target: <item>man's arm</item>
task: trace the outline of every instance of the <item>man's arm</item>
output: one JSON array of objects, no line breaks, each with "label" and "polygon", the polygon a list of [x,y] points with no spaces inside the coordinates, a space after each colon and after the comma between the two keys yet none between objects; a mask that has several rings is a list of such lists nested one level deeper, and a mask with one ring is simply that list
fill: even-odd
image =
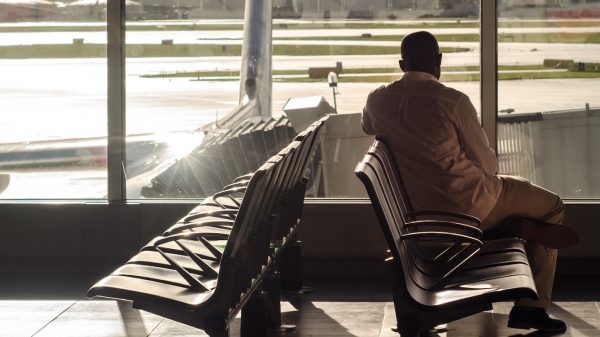
[{"label": "man's arm", "polygon": [[367,107],[365,106],[362,113],[361,120],[361,125],[364,133],[365,133],[369,135],[374,135],[375,132],[374,132],[372,124],[367,111]]},{"label": "man's arm", "polygon": [[364,133],[368,134],[369,135],[374,135],[375,131],[372,123],[371,118],[369,115],[373,113],[375,110],[373,110],[373,105],[374,101],[373,96],[373,92],[368,95],[366,103],[361,116],[361,125]]},{"label": "man's arm", "polygon": [[497,173],[497,158],[494,150],[490,148],[488,139],[477,117],[477,113],[473,105],[467,96],[464,96],[458,103],[456,112],[458,129],[461,145],[465,152],[468,158],[481,168],[486,174],[493,175]]}]

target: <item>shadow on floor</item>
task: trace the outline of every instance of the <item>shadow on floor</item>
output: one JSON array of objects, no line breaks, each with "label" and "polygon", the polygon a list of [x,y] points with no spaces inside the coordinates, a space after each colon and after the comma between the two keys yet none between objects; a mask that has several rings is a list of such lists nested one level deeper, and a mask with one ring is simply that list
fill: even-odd
[{"label": "shadow on floor", "polygon": [[354,334],[348,330],[348,328],[326,313],[323,309],[318,307],[310,300],[301,296],[288,296],[289,303],[294,307],[295,311],[282,312],[282,322],[285,324],[292,324],[297,326],[296,332],[279,334],[273,336],[289,337],[323,335],[337,336],[342,337],[361,337],[358,335]]}]

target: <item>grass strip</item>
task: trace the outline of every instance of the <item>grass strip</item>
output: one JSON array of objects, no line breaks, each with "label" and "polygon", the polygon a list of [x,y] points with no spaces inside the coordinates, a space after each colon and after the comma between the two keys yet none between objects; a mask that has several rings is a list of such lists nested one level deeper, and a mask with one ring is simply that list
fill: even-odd
[{"label": "grass strip", "polygon": [[557,27],[561,28],[584,27],[600,27],[600,21],[596,20],[577,19],[571,20],[511,20],[499,19],[498,24],[498,28],[529,28],[550,27],[548,28]]},{"label": "grass strip", "polygon": [[[395,41],[399,42],[403,39],[405,35],[386,35],[356,36],[331,36],[327,35],[325,36],[314,36],[292,37],[288,37],[274,38],[275,41],[280,40],[314,41],[387,41],[391,42]],[[436,39],[441,42],[475,42],[479,41],[479,34],[440,34],[436,35]]]},{"label": "grass strip", "polygon": [[[498,42],[512,42],[535,43],[600,43],[600,33],[529,33],[525,34],[498,34]],[[292,37],[278,38],[275,40],[321,41],[379,41],[400,42],[404,37],[404,35],[374,35],[369,37],[357,36],[322,36]],[[436,36],[438,41],[443,42],[478,42],[480,38],[479,34],[440,34]]]},{"label": "grass strip", "polygon": [[[215,70],[213,71],[186,71],[168,72],[164,72],[157,74],[151,74],[143,75],[140,77],[149,78],[192,78],[215,77],[240,77],[240,72],[236,70]],[[273,73],[274,76],[287,75],[303,75],[307,74],[307,70],[274,70]]]},{"label": "grass strip", "polygon": [[[397,73],[402,71],[398,68],[391,68],[344,68],[342,72],[342,76],[349,74],[379,73]],[[518,70],[537,70],[548,69],[541,65],[523,64],[525,65],[499,65],[497,69],[503,71]],[[478,66],[442,66],[442,72],[469,71],[479,71],[480,67]]]},{"label": "grass strip", "polygon": [[[567,71],[545,72],[528,72],[498,73],[498,80],[515,80],[538,79],[563,79],[586,78],[600,78],[600,72],[575,72]],[[397,80],[402,76],[399,74],[391,74],[389,75],[379,74],[363,76],[355,76],[351,75],[343,75],[339,77],[340,86],[344,83],[389,83]],[[442,74],[441,81],[446,82],[455,82],[480,81],[480,74],[476,72],[472,73],[450,73]],[[283,77],[278,77],[274,75],[273,82],[290,83],[319,83],[325,80],[320,78],[298,77],[289,78]],[[239,81],[238,76],[222,77],[218,77],[207,79],[199,78],[200,81]],[[167,77],[165,76],[147,76],[150,77]]]},{"label": "grass strip", "polygon": [[499,34],[499,42],[512,42],[535,43],[589,43],[593,44],[600,43],[600,33],[571,33],[566,32],[562,33],[540,33],[518,34]]},{"label": "grass strip", "polygon": [[[379,28],[383,29],[404,28],[424,29],[439,28],[472,28],[479,27],[479,23],[475,21],[458,22],[442,22],[438,23],[432,22],[415,23],[397,22],[393,22],[386,23],[364,22],[311,22],[289,23],[273,23],[273,30],[283,30],[338,29],[375,29]],[[172,24],[167,23],[163,24],[131,24],[126,26],[126,31],[212,31],[243,30],[243,24],[212,24],[208,23]],[[0,33],[50,32],[85,32],[106,31],[106,25],[92,25],[56,26],[51,25],[47,26],[4,26],[0,27]]]},{"label": "grass strip", "polygon": [[[386,29],[400,28],[415,29],[450,28],[479,28],[479,22],[472,19],[462,20],[458,19],[454,21],[426,22],[420,22],[416,20],[412,22],[403,21],[373,22],[313,22],[279,23],[275,21],[273,25],[273,30],[320,29],[375,29],[379,28]],[[178,24],[170,24],[167,20],[166,24],[144,23],[127,24],[126,31],[208,31],[243,30],[243,23],[224,24],[200,22],[196,23],[179,24],[178,21],[171,21]],[[99,22],[97,24],[91,23],[87,25],[65,25],[5,26],[0,26],[0,33],[52,32],[83,32],[106,31],[106,25]],[[530,20],[500,20],[497,25],[501,28],[508,28],[557,27],[600,27],[600,20],[566,20],[552,21]]]},{"label": "grass strip", "polygon": [[[165,72],[157,74],[151,74],[143,75],[140,77],[149,78],[197,78],[199,79],[209,77],[239,77],[239,71],[231,70],[216,70],[212,71],[187,71]],[[398,73],[402,71],[398,68],[344,68],[341,76],[347,76],[353,74],[384,73]],[[540,65],[518,65],[502,66],[502,65],[497,68],[502,71],[519,70],[536,70],[547,69]],[[307,75],[309,71],[300,69],[291,69],[289,70],[273,70],[273,76],[290,75]],[[449,66],[445,67],[442,67],[442,72],[463,71],[479,71],[479,66]]]},{"label": "grass strip", "polygon": [[[498,80],[513,80],[536,79],[556,79],[579,78],[600,78],[600,72],[579,72],[558,71],[554,72],[528,72],[498,73]],[[344,83],[389,83],[397,80],[401,77],[397,75],[383,75],[361,76],[353,76],[339,76],[339,82],[341,86]],[[480,81],[480,77],[479,73],[460,73],[458,74],[442,74],[441,81],[446,82]],[[298,78],[281,78],[273,77],[274,82],[322,82],[324,79]]]},{"label": "grass strip", "polygon": [[[289,55],[298,56],[302,55],[306,56],[315,55],[372,55],[397,54],[401,53],[398,46],[371,46],[349,45],[279,45],[275,44],[273,47],[274,55]],[[470,51],[470,48],[450,47],[441,47],[440,51],[444,53],[448,53],[465,52]]]},{"label": "grass strip", "polygon": [[[61,44],[47,45],[40,45],[0,46],[0,59],[50,58],[89,58],[106,56],[106,44]],[[126,46],[126,57],[192,57],[215,56],[241,56],[241,45],[188,44],[161,45],[157,44],[131,44]],[[399,54],[399,47],[390,46],[366,46],[344,45],[273,45],[273,55],[301,56],[318,55],[366,55]],[[467,52],[469,48],[442,48],[444,53],[457,52]]]}]

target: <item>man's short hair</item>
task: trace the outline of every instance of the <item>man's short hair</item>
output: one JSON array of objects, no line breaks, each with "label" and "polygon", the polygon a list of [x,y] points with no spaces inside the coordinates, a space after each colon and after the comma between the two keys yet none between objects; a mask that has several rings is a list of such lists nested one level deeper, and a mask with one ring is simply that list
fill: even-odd
[{"label": "man's short hair", "polygon": [[401,55],[403,60],[409,69],[412,70],[422,71],[427,70],[436,65],[437,60],[439,53],[439,46],[437,40],[431,33],[424,31],[420,31],[418,32],[412,33],[404,37],[401,43]]}]

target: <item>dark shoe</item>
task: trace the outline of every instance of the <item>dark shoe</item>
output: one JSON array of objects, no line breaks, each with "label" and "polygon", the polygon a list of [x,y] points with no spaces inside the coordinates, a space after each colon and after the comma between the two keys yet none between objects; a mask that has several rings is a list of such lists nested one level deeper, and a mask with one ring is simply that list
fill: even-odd
[{"label": "dark shoe", "polygon": [[562,332],[566,331],[566,324],[561,320],[550,318],[544,309],[540,308],[514,306],[509,314],[508,327],[519,329],[536,329],[540,331],[551,332]]},{"label": "dark shoe", "polygon": [[540,220],[519,217],[511,219],[508,224],[510,232],[514,235],[523,239],[529,242],[533,242],[538,243],[546,247],[554,249],[560,249],[575,245],[579,240],[579,236],[577,232],[567,226],[548,223]]}]

